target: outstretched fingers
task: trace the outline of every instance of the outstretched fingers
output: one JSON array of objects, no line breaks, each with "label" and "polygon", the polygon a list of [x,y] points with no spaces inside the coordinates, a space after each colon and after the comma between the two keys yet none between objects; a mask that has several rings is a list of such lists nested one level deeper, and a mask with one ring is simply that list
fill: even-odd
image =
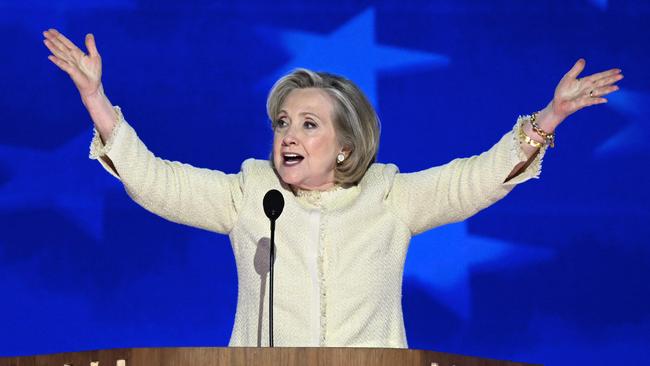
[{"label": "outstretched fingers", "polygon": [[47,57],[49,60],[62,70],[67,73],[70,74],[74,71],[72,66],[68,63],[65,61],[55,56],[51,55]]},{"label": "outstretched fingers", "polygon": [[605,99],[597,97],[603,97],[620,89],[615,83],[619,81],[624,77],[621,73],[621,69],[611,69],[609,70],[591,75],[582,79],[585,87],[585,93],[588,93],[590,99]]},{"label": "outstretched fingers", "polygon": [[608,70],[590,75],[584,78],[584,79],[597,81],[603,79],[609,78],[613,76],[619,75],[621,73],[621,69],[615,68]]},{"label": "outstretched fingers", "polygon": [[59,41],[55,39],[51,38],[47,38],[44,43],[49,50],[56,56],[67,61],[71,59],[70,51]]},{"label": "outstretched fingers", "polygon": [[608,72],[600,73],[598,74],[603,75],[599,78],[593,79],[593,85],[596,87],[602,87],[611,85],[623,79],[623,75],[621,73],[620,75],[620,70],[616,69],[619,71],[613,72]]},{"label": "outstretched fingers", "polygon": [[597,96],[602,97],[609,94],[619,90],[619,87],[615,85],[610,85],[612,86],[601,87],[593,90],[593,95]]},{"label": "outstretched fingers", "polygon": [[98,49],[97,51],[96,45],[93,34],[87,34],[85,40],[86,47],[90,56],[93,57],[99,56]]},{"label": "outstretched fingers", "polygon": [[567,73],[566,76],[576,79],[578,76],[584,69],[586,62],[583,58],[580,58],[574,65]]},{"label": "outstretched fingers", "polygon": [[63,58],[68,61],[74,61],[78,60],[84,56],[85,54],[77,47],[64,36],[60,33],[54,29],[51,29],[42,33],[48,41],[60,52],[56,57]]},{"label": "outstretched fingers", "polygon": [[559,82],[555,90],[553,101],[554,110],[557,115],[565,118],[570,115],[583,108],[598,104],[608,103],[608,100],[604,97],[620,89],[615,83],[623,78],[620,69],[616,68],[611,69],[581,78],[577,78],[585,68],[586,62],[583,58],[580,58]]},{"label": "outstretched fingers", "polygon": [[53,35],[55,39],[56,39],[66,46],[69,50],[82,52],[77,46],[66,37],[55,29],[49,29],[49,30]]},{"label": "outstretched fingers", "polygon": [[65,45],[61,39],[57,38],[51,30],[42,33],[46,38],[44,41],[45,46],[49,49],[52,55],[47,56],[49,60],[62,70],[72,76],[76,71],[74,58],[71,53],[72,51]]},{"label": "outstretched fingers", "polygon": [[573,111],[577,111],[590,106],[600,104],[607,103],[607,99],[602,97],[595,96],[591,97],[590,96],[586,96],[575,100],[570,103],[569,109]]},{"label": "outstretched fingers", "polygon": [[607,99],[600,97],[592,97],[590,98],[584,98],[582,102],[581,101],[582,106],[580,108],[586,107],[599,104],[607,103]]}]

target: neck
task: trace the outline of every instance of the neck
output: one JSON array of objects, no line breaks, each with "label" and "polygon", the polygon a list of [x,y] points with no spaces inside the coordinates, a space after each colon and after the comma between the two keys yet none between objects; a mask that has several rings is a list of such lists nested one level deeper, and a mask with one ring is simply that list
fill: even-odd
[{"label": "neck", "polygon": [[320,191],[318,192],[330,191],[340,186],[332,182],[318,186],[299,185],[291,185],[291,189],[295,192],[300,191]]}]

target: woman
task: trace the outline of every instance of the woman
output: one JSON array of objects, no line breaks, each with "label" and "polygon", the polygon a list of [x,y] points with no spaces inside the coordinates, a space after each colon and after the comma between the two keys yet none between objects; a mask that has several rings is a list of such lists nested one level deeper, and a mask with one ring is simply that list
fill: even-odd
[{"label": "woman", "polygon": [[278,222],[275,302],[275,344],[283,346],[407,347],[401,308],[401,290],[404,261],[411,236],[443,224],[463,220],[505,196],[517,184],[538,176],[542,158],[548,145],[552,145],[556,127],[573,112],[588,106],[606,102],[604,96],[618,89],[614,84],[623,77],[618,68],[577,79],[586,62],[580,59],[558,84],[552,101],[540,112],[524,117],[489,150],[478,156],[454,160],[446,165],[411,174],[400,174],[394,165],[375,163],[379,137],[378,120],[372,107],[363,94],[352,82],[338,76],[299,69],[277,81],[270,93],[266,108],[275,130],[271,162],[251,160],[244,161],[240,174],[229,174],[158,159],[149,151],[123,117],[119,107],[113,107],[104,94],[101,82],[101,60],[92,35],[86,35],[87,55],[53,28],[44,33],[52,62],[69,74],[78,89],[96,127],[90,153],[113,175],[122,181],[129,195],[143,207],[169,220],[229,235],[237,263],[239,286],[236,319],[230,342],[231,346],[268,345],[266,275],[268,268],[268,222],[262,214],[261,202],[268,189],[279,189],[286,200],[284,211]]}]

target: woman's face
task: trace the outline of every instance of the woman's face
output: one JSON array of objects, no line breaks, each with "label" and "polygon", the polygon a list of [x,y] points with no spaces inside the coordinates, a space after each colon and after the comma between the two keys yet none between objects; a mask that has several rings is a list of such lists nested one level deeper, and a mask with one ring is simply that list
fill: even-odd
[{"label": "woman's face", "polygon": [[323,90],[316,88],[306,88],[304,89],[295,89],[289,93],[285,99],[275,120],[273,151],[273,159],[274,165],[283,182],[292,186],[307,190],[325,190],[335,185],[334,175],[337,155],[343,150],[337,140],[332,118],[334,106],[328,94]]}]

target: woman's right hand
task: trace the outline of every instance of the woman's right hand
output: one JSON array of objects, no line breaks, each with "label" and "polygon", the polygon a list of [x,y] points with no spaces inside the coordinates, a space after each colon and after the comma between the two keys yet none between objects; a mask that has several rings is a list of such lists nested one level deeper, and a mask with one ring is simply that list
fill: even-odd
[{"label": "woman's right hand", "polygon": [[47,58],[70,76],[83,99],[91,98],[101,93],[101,83],[102,65],[101,58],[96,47],[93,34],[87,34],[85,40],[86,47],[88,51],[87,55],[63,35],[55,29],[50,29],[42,33],[45,37],[44,44],[53,53]]}]

